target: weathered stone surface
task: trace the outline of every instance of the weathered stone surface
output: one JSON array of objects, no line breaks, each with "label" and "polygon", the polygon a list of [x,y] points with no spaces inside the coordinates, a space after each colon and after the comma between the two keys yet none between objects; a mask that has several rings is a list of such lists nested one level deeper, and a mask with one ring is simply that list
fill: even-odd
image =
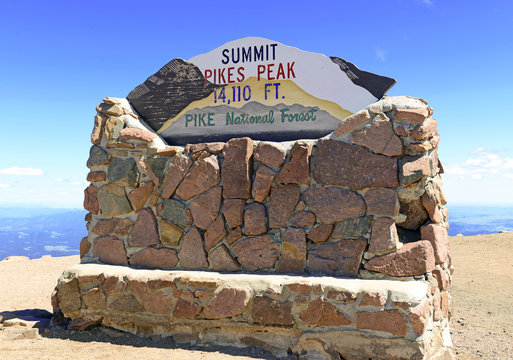
[{"label": "weathered stone surface", "polygon": [[283,273],[304,273],[306,262],[306,235],[304,229],[294,229],[290,228],[283,233],[282,240],[282,246],[283,248],[281,256],[276,265],[276,271]]},{"label": "weathered stone surface", "polygon": [[245,201],[241,199],[225,199],[223,203],[223,214],[225,218],[227,224],[230,229],[232,229],[242,224],[243,220],[243,214]]},{"label": "weathered stone surface", "polygon": [[385,305],[387,300],[386,295],[380,292],[365,292],[359,305],[360,306],[370,306],[381,307]]},{"label": "weathered stone surface", "polygon": [[267,232],[266,218],[266,214],[265,205],[256,202],[246,205],[244,215],[244,235],[259,235],[263,234]]},{"label": "weathered stone surface", "polygon": [[94,145],[100,145],[101,140],[105,125],[105,123],[108,117],[104,115],[98,114],[94,117],[94,126],[91,135],[91,143]]},{"label": "weathered stone surface", "polygon": [[163,148],[157,150],[157,155],[162,156],[174,156],[176,153],[181,151],[182,149],[181,147],[173,146],[167,146]]},{"label": "weathered stone surface", "polygon": [[146,248],[130,256],[130,265],[137,266],[153,268],[170,269],[175,267],[178,262],[177,252],[173,249],[163,248],[158,249],[154,248]]},{"label": "weathered stone surface", "polygon": [[441,296],[440,292],[438,288],[435,288],[435,292],[432,299],[433,313],[433,321],[437,321],[441,320],[442,316],[441,307]]},{"label": "weathered stone surface", "polygon": [[411,201],[405,202],[400,203],[400,213],[406,215],[406,221],[396,224],[399,226],[406,229],[411,230],[416,230],[425,222],[428,217],[428,215],[420,199]]},{"label": "weathered stone surface", "polygon": [[230,245],[241,238],[242,238],[242,231],[240,226],[238,226],[229,233],[226,240],[229,245],[230,243]]},{"label": "weathered stone surface", "polygon": [[116,104],[104,103],[100,103],[96,108],[97,112],[109,115],[118,116],[123,115],[123,111],[122,107]]},{"label": "weathered stone surface", "polygon": [[342,120],[334,131],[334,135],[338,137],[345,133],[358,127],[370,119],[370,113],[366,110],[362,110]]},{"label": "weathered stone surface", "polygon": [[174,317],[191,319],[195,319],[197,315],[201,312],[202,308],[201,306],[195,303],[182,299],[180,299],[177,303],[177,304],[173,312]]},{"label": "weathered stone surface", "polygon": [[335,226],[332,235],[333,238],[361,237],[365,235],[369,232],[371,221],[372,223],[372,216],[362,216],[364,217],[353,218],[344,220],[335,224]]},{"label": "weathered stone surface", "polygon": [[181,238],[183,234],[183,230],[175,224],[162,220],[160,223],[161,243],[166,246],[178,246]]},{"label": "weathered stone surface", "polygon": [[285,153],[282,148],[272,143],[266,142],[260,142],[256,147],[254,155],[255,159],[261,162],[274,167],[281,167],[284,161]]},{"label": "weathered stone surface", "polygon": [[441,312],[441,318],[446,317],[449,312],[451,300],[451,296],[450,295],[447,291],[443,291],[442,293],[441,291],[441,308],[440,306]]},{"label": "weathered stone surface", "polygon": [[400,160],[401,174],[401,183],[403,186],[407,186],[419,180],[424,176],[430,176],[432,175],[429,158],[427,155],[422,155],[420,156],[405,156]]},{"label": "weathered stone surface", "polygon": [[111,116],[106,120],[104,133],[107,140],[117,140],[119,137],[120,132],[123,128],[124,124],[124,121],[120,118],[116,116]]},{"label": "weathered stone surface", "polygon": [[92,171],[88,173],[87,176],[86,180],[90,182],[96,182],[105,181],[106,177],[106,173],[103,171]]},{"label": "weathered stone surface", "polygon": [[290,301],[284,302],[280,302],[264,296],[258,296],[254,298],[251,313],[253,321],[262,325],[274,325],[289,326],[294,324],[294,318],[291,312],[293,303]]},{"label": "weathered stone surface", "polygon": [[84,200],[83,205],[86,210],[94,214],[98,214],[99,210],[99,203],[97,198],[97,194],[98,188],[92,185],[89,185],[84,191]]},{"label": "weathered stone surface", "polygon": [[422,199],[422,204],[426,210],[430,218],[433,222],[438,223],[442,222],[443,218],[443,216],[440,207],[438,206],[440,203],[439,198],[438,201],[433,193],[429,194],[427,190],[422,196],[421,201]]},{"label": "weathered stone surface", "polygon": [[144,308],[146,312],[159,314],[162,315],[169,315],[171,311],[171,305],[172,301],[170,297],[163,293],[159,292],[149,293],[146,297],[144,303]]},{"label": "weathered stone surface", "polygon": [[79,290],[79,286],[77,278],[70,279],[72,280],[62,282],[59,286],[57,294],[59,302],[59,306],[61,310],[64,314],[76,311],[81,308],[81,299]]},{"label": "weathered stone surface", "polygon": [[373,312],[362,311],[357,313],[356,318],[356,325],[358,329],[366,329],[387,332],[399,336],[405,336],[408,328],[407,319],[397,310],[385,310],[381,311]]},{"label": "weathered stone surface", "polygon": [[137,213],[145,206],[146,202],[152,193],[154,188],[153,182],[141,182],[139,186],[128,194],[128,197],[132,206]]},{"label": "weathered stone surface", "polygon": [[132,228],[135,223],[129,219],[118,219],[114,218],[112,219],[100,219],[94,226],[91,231],[99,236],[108,235],[121,237],[127,235]]},{"label": "weathered stone surface", "polygon": [[226,235],[225,225],[224,222],[223,215],[220,214],[215,221],[211,223],[204,235],[205,241],[205,248],[207,252],[220,242]]},{"label": "weathered stone surface", "polygon": [[395,187],[399,186],[397,160],[383,155],[376,155],[367,150],[357,146],[334,140],[320,139],[317,144],[317,148],[311,159],[314,164],[314,178],[317,183],[323,185],[340,185],[346,187],[357,189],[362,189],[370,187]]},{"label": "weathered stone surface", "polygon": [[102,215],[106,217],[119,216],[127,214],[133,210],[126,195],[124,187],[120,185],[116,184],[108,184],[99,188],[97,194],[99,205],[100,210]]},{"label": "weathered stone surface", "polygon": [[356,294],[349,291],[329,290],[326,296],[329,299],[339,302],[344,302],[355,301],[357,298],[357,294]]},{"label": "weathered stone surface", "polygon": [[433,270],[435,266],[435,260],[432,247],[430,241],[422,240],[412,243],[404,244],[402,248],[396,252],[386,255],[376,257],[368,261],[364,266],[368,270],[380,272],[392,276],[412,276],[424,274]]},{"label": "weathered stone surface", "polygon": [[397,109],[394,115],[394,121],[402,121],[411,123],[416,124],[421,124],[430,114],[430,113],[427,107],[426,108],[406,109]]},{"label": "weathered stone surface", "polygon": [[315,216],[312,212],[306,211],[297,211],[292,217],[291,222],[291,226],[294,227],[310,227],[314,225],[316,221],[316,217]]},{"label": "weathered stone surface", "polygon": [[244,312],[248,304],[251,294],[249,290],[244,288],[237,288],[225,287],[206,304],[203,310],[203,316],[208,319],[218,319],[230,317],[238,315]]},{"label": "weathered stone surface", "polygon": [[151,132],[136,128],[125,128],[120,131],[120,139],[123,140],[129,141],[133,140],[146,142],[150,142],[159,136]]},{"label": "weathered stone surface", "polygon": [[220,177],[218,159],[214,154],[210,156],[204,157],[200,156],[191,167],[176,190],[176,194],[183,200],[188,200],[204,192],[205,192],[219,184],[221,179]]},{"label": "weathered stone surface", "polygon": [[323,242],[327,240],[330,236],[332,233],[334,227],[333,224],[321,224],[310,230],[307,236],[308,238],[309,239],[316,243]]},{"label": "weathered stone surface", "polygon": [[119,183],[119,184],[131,187],[135,187],[138,181],[140,175],[136,165],[136,161],[132,158],[123,159],[116,157],[111,157],[111,159],[108,168],[107,177],[110,183]]},{"label": "weathered stone surface", "polygon": [[269,217],[269,228],[285,228],[292,212],[299,201],[300,191],[298,185],[288,184],[290,185],[277,185],[272,187],[271,192],[271,200],[268,217]]},{"label": "weathered stone surface", "polygon": [[177,225],[183,226],[187,226],[187,219],[186,208],[184,204],[177,200],[173,199],[164,200],[162,209],[161,213],[161,217],[172,222]]},{"label": "weathered stone surface", "polygon": [[432,275],[436,278],[438,285],[439,289],[444,291],[448,289],[450,285],[450,281],[449,277],[446,272],[441,269],[435,269],[432,271]]},{"label": "weathered stone surface", "polygon": [[93,145],[90,149],[89,157],[87,161],[87,167],[91,168],[91,167],[105,164],[109,162],[108,155],[106,151],[102,148],[98,146]]},{"label": "weathered stone surface", "polygon": [[223,148],[225,144],[224,142],[213,142],[209,143],[189,144],[188,143],[185,147],[185,152],[195,153],[206,150],[213,154],[217,154],[221,153]]},{"label": "weathered stone surface", "polygon": [[201,235],[197,229],[193,226],[183,237],[181,249],[178,255],[180,262],[181,267],[191,269],[201,269],[208,268],[208,264],[205,252],[202,241]]},{"label": "weathered stone surface", "polygon": [[243,266],[245,271],[253,271],[265,269],[269,269],[273,267],[279,255],[280,250],[279,246],[269,235],[246,238],[240,240],[233,245],[233,250],[238,259],[239,263]]},{"label": "weathered stone surface", "polygon": [[344,239],[337,242],[321,243],[312,245],[308,253],[307,265],[309,273],[316,273],[328,275],[356,277],[358,272],[362,256],[367,244],[366,239]]},{"label": "weathered stone surface", "polygon": [[139,163],[156,186],[160,186],[162,184],[165,170],[168,159],[168,157],[155,156],[151,156],[146,158],[141,158]]},{"label": "weathered stone surface", "polygon": [[433,137],[438,134],[437,120],[433,118],[428,118],[423,124],[416,127],[411,131],[411,137],[419,141],[428,139]]},{"label": "weathered stone surface", "polygon": [[162,188],[162,198],[167,199],[171,197],[182,180],[188,170],[192,164],[192,160],[189,158],[179,154],[174,156],[170,162],[169,168],[163,179]]},{"label": "weathered stone surface", "polygon": [[427,327],[428,323],[429,311],[429,303],[426,299],[425,301],[415,307],[411,311],[411,320],[414,332],[419,335],[422,335],[425,331]]},{"label": "weathered stone surface", "polygon": [[449,251],[449,246],[447,229],[444,228],[444,227],[433,224],[428,224],[421,227],[421,239],[429,241],[433,247],[435,260],[436,264],[443,264],[447,258]]},{"label": "weathered stone surface", "polygon": [[251,180],[252,166],[251,157],[253,153],[253,141],[249,138],[236,138],[228,141],[225,145],[222,152],[224,157],[222,168],[223,194],[223,198],[232,198],[249,199],[251,196]]},{"label": "weathered stone surface", "polygon": [[357,130],[351,133],[351,140],[353,144],[361,145],[367,147],[375,153],[382,154],[389,156],[397,156],[403,154],[403,148],[401,139],[394,133],[392,122],[390,120],[385,114],[380,113],[373,119],[372,123],[359,130]]},{"label": "weathered stone surface", "polygon": [[266,199],[269,194],[271,186],[275,176],[275,172],[269,168],[263,165],[261,165],[256,172],[254,181],[253,182],[253,196],[254,200],[258,202],[262,202]]},{"label": "weathered stone surface", "polygon": [[81,258],[85,256],[89,251],[91,247],[91,243],[89,242],[87,237],[83,237],[81,241],[79,246],[80,248],[80,256]]},{"label": "weathered stone surface", "polygon": [[367,213],[371,215],[382,216],[395,217],[399,215],[400,206],[396,191],[392,189],[384,188],[379,188],[375,189],[371,189],[365,193],[365,199],[367,206]]},{"label": "weathered stone surface", "polygon": [[151,208],[145,208],[141,210],[133,227],[128,238],[129,246],[141,247],[150,246],[159,244],[159,236],[158,229],[157,220]]},{"label": "weathered stone surface", "polygon": [[296,142],[290,151],[290,159],[282,168],[276,180],[278,183],[285,184],[299,184],[310,185],[310,165],[309,158],[311,150],[311,145]]},{"label": "weathered stone surface", "polygon": [[408,137],[409,136],[409,132],[408,131],[405,127],[404,125],[399,125],[395,130],[395,131],[398,136],[404,137]]},{"label": "weathered stone surface", "polygon": [[134,295],[130,294],[121,294],[116,296],[115,300],[109,305],[109,309],[116,311],[129,312],[142,312],[144,309],[141,303],[137,299]]},{"label": "weathered stone surface", "polygon": [[395,223],[393,219],[387,218],[377,218],[373,223],[371,235],[368,252],[375,254],[382,254],[393,251],[397,250],[399,244],[399,240]]},{"label": "weathered stone surface", "polygon": [[106,303],[106,299],[100,288],[96,287],[82,292],[82,298],[83,302],[87,309],[96,310],[101,310],[105,308]]},{"label": "weathered stone surface", "polygon": [[344,315],[339,311],[329,302],[320,298],[318,298],[312,301],[311,301],[307,308],[299,314],[299,318],[305,323],[309,325],[316,326],[324,326],[328,327],[346,325],[346,326],[351,324],[351,320]]},{"label": "weathered stone surface", "polygon": [[359,217],[365,215],[366,210],[366,206],[362,196],[352,191],[336,188],[328,188],[315,186],[311,186],[304,192],[303,196],[306,202],[315,214],[319,222],[330,223],[340,221],[351,218]]},{"label": "weathered stone surface", "polygon": [[115,237],[111,236],[104,236],[104,237],[95,238],[93,246],[93,255],[98,257],[101,262],[103,263],[115,265],[128,265],[126,252],[123,241],[120,240]]},{"label": "weathered stone surface", "polygon": [[211,251],[208,255],[208,261],[212,270],[219,271],[239,271],[241,267],[237,261],[232,257],[227,248],[223,245],[222,245]]},{"label": "weathered stone surface", "polygon": [[222,187],[216,187],[208,192],[203,194],[192,200],[189,206],[193,217],[194,225],[202,229],[207,229],[209,226],[218,216],[221,203]]}]

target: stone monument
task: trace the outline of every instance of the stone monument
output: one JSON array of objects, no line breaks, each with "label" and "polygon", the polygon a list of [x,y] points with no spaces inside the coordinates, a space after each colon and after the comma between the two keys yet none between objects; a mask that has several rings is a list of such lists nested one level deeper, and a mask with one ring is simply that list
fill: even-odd
[{"label": "stone monument", "polygon": [[175,342],[265,348],[280,358],[292,354],[305,359],[452,359],[449,323],[452,306],[450,287],[452,269],[448,247],[448,218],[440,175],[444,172],[438,157],[438,125],[426,100],[407,97],[382,97],[396,80],[366,72],[340,58],[306,52],[263,38],[244,38],[188,60],[174,59],[123,98],[106,98],[96,108],[87,180],[92,183],[85,191],[88,235],[80,244],[81,264],[64,271],[51,298],[56,314],[70,320],[69,327],[82,329],[99,324],[145,336],[170,336]]}]

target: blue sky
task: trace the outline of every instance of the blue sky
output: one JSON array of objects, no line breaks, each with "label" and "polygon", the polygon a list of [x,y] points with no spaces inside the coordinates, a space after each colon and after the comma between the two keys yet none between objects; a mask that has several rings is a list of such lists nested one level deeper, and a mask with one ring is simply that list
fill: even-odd
[{"label": "blue sky", "polygon": [[86,164],[95,107],[105,96],[124,97],[135,87],[173,58],[189,58],[209,51],[231,40],[248,36],[261,36],[305,50],[342,57],[365,70],[395,78],[398,82],[387,95],[408,95],[427,99],[435,111],[441,136],[440,157],[445,168],[444,187],[450,204],[472,203],[476,204],[493,203],[513,204],[513,70],[513,3],[509,0],[471,1],[411,0],[370,1],[260,1],[251,5],[240,1],[188,1],[178,3],[167,1],[25,1],[0,2],[0,120],[1,124],[0,205],[33,205],[81,207],[87,171]]}]

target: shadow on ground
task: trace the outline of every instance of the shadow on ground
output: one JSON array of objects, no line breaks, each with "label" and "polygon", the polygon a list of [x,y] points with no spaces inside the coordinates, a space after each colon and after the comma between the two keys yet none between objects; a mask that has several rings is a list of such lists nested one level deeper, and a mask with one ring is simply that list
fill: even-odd
[{"label": "shadow on ground", "polygon": [[[24,309],[26,310],[6,311],[0,311],[0,323],[4,324],[4,330],[9,328],[5,326],[6,320],[10,327],[26,327],[37,328],[41,337],[75,341],[82,342],[101,342],[124,346],[160,348],[165,349],[172,349],[193,350],[207,352],[217,352],[234,356],[244,356],[259,359],[273,360],[277,358],[270,352],[260,348],[252,347],[241,348],[235,347],[211,345],[213,346],[201,346],[193,344],[182,343],[178,343],[171,337],[152,336],[150,337],[141,337],[125,332],[111,328],[102,326],[95,326],[85,330],[70,330],[63,326],[50,326],[53,314],[45,310],[39,309]],[[292,354],[287,359],[297,359]]]}]

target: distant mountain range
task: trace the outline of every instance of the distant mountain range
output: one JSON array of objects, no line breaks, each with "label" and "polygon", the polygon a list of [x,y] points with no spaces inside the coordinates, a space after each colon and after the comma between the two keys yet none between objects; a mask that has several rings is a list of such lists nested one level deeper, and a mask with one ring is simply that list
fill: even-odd
[{"label": "distant mountain range", "polygon": [[10,256],[27,256],[31,258],[39,258],[44,255],[63,256],[79,254],[79,244],[81,239],[87,235],[84,218],[86,211],[77,209],[29,208],[0,208],[0,260]]}]

